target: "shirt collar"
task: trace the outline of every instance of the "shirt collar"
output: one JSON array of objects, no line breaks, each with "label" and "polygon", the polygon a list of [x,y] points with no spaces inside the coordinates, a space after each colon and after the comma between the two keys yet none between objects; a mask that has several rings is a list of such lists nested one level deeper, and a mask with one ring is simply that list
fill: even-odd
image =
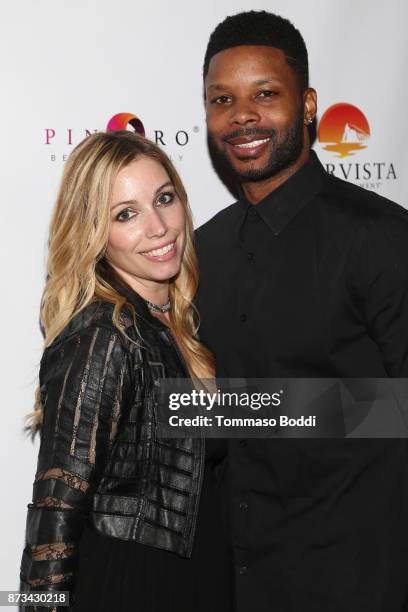
[{"label": "shirt collar", "polygon": [[255,210],[276,236],[283,230],[286,226],[300,211],[322,188],[325,171],[315,152],[311,150],[309,160],[294,174],[281,185],[269,194],[262,200],[258,204],[254,205],[247,200],[243,194],[239,201],[239,204],[245,212],[245,217],[251,207],[255,205]]}]

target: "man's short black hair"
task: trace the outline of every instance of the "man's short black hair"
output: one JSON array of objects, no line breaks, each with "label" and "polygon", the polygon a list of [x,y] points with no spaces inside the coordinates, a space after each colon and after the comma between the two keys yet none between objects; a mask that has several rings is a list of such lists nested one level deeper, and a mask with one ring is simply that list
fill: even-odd
[{"label": "man's short black hair", "polygon": [[203,72],[204,80],[207,74],[211,58],[220,51],[242,45],[262,45],[271,46],[282,50],[285,55],[287,63],[296,71],[302,91],[306,89],[309,83],[308,62],[308,55],[305,43],[301,34],[290,21],[275,14],[264,11],[248,11],[229,16],[215,28],[210,37],[207,47],[204,61]]}]

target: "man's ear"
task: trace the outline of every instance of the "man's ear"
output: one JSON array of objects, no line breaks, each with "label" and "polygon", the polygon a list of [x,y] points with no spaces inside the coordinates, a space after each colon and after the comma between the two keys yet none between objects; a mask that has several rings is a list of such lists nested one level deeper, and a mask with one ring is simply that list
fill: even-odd
[{"label": "man's ear", "polygon": [[312,123],[317,113],[317,92],[312,88],[308,88],[303,95],[304,119],[304,124],[307,125]]}]

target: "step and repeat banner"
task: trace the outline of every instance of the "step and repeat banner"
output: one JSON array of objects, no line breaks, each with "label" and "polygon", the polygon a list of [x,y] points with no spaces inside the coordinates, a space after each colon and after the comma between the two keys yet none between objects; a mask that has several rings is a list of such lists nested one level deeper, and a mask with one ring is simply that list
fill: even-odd
[{"label": "step and repeat banner", "polygon": [[406,25],[408,21],[408,6],[403,0],[373,1],[282,0],[255,2],[247,0],[212,0],[198,4],[190,1],[80,0],[17,0],[3,3],[0,33],[2,97],[1,196],[2,315],[3,327],[1,348],[2,420],[0,448],[2,491],[0,567],[0,589],[17,589],[27,504],[30,500],[38,447],[23,436],[23,417],[32,407],[42,343],[38,320],[40,298],[43,287],[49,218],[64,162],[74,146],[92,132],[108,129],[144,129],[146,135],[162,146],[175,163],[185,183],[197,227],[234,200],[215,173],[208,157],[203,99],[202,66],[205,49],[212,29],[228,15],[256,8],[273,11],[292,20],[305,38],[309,53],[311,84],[317,90],[319,105],[315,149],[328,172],[408,206],[407,147],[408,128],[405,118],[408,105]]}]

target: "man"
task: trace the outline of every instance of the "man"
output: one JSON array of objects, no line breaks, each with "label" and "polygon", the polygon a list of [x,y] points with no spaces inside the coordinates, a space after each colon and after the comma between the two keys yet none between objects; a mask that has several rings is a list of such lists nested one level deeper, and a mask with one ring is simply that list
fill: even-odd
[{"label": "man", "polygon": [[[209,40],[204,63],[205,98],[209,141],[216,163],[234,179],[240,190],[239,201],[220,212],[197,231],[201,279],[198,303],[201,317],[200,337],[215,353],[219,377],[408,377],[408,213],[398,205],[327,174],[310,146],[309,130],[317,111],[316,91],[309,87],[307,51],[302,37],[290,22],[270,13],[252,11],[229,17],[216,28]],[[408,444],[406,439],[323,439],[229,440],[229,467],[225,475],[236,582],[236,609],[240,612],[399,612],[408,610]]]}]

